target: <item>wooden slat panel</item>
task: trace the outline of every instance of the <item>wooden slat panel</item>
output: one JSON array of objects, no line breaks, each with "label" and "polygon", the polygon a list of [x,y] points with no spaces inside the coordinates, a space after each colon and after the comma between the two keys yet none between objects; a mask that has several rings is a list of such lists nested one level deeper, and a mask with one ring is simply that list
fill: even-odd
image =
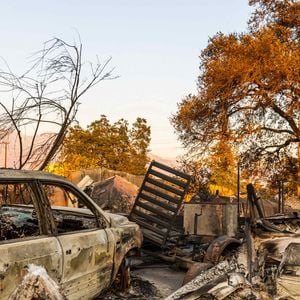
[{"label": "wooden slat panel", "polygon": [[190,176],[174,169],[154,161],[152,161],[145,176],[129,218],[133,221],[137,222],[141,227],[145,238],[162,247],[166,244],[169,233],[172,227],[176,232],[177,230],[174,226],[174,221],[182,203],[190,181]]},{"label": "wooden slat panel", "polygon": [[143,189],[145,191],[160,197],[169,201],[177,205],[181,204],[181,200],[177,198],[175,198],[167,194],[160,191],[154,189],[146,185],[145,185]]},{"label": "wooden slat panel", "polygon": [[133,215],[131,215],[131,219],[141,226],[147,229],[156,233],[162,237],[163,239],[166,234],[166,232],[156,227],[149,224],[144,221],[140,220],[140,219]]},{"label": "wooden slat panel", "polygon": [[160,246],[162,246],[164,241],[164,238],[160,237],[161,236],[154,235],[154,233],[144,230],[143,231],[143,235],[145,239],[147,239]]},{"label": "wooden slat panel", "polygon": [[157,218],[156,217],[152,215],[148,215],[140,211],[136,210],[133,213],[133,214],[139,216],[137,217],[141,217],[154,223],[162,226],[166,228],[170,227],[169,226],[169,223],[167,223],[161,219]]},{"label": "wooden slat panel", "polygon": [[186,184],[186,183],[172,177],[165,174],[159,172],[155,170],[150,169],[149,171],[149,175],[150,174],[165,180],[177,185],[183,188],[185,188]]},{"label": "wooden slat panel", "polygon": [[180,190],[168,185],[153,178],[148,177],[146,183],[149,183],[159,187],[173,193],[178,195],[179,196],[183,196],[184,194],[184,190]]},{"label": "wooden slat panel", "polygon": [[177,212],[178,208],[176,207],[171,206],[158,200],[157,200],[154,198],[150,196],[145,194],[143,193],[144,192],[140,193],[139,197],[150,202],[167,210],[169,210],[173,212]]},{"label": "wooden slat panel", "polygon": [[174,169],[170,167],[160,163],[156,161],[153,161],[152,164],[152,166],[158,167],[158,168],[173,174],[177,176],[181,177],[187,180],[191,179],[190,178],[190,176],[180,171]]},{"label": "wooden slat panel", "polygon": [[[146,210],[156,214],[167,219],[172,220],[174,219],[174,212],[166,213],[159,209],[149,205],[146,203],[144,203],[140,200],[138,200],[137,205],[137,207],[140,207]],[[131,212],[133,213],[137,210],[136,206],[135,209]]]}]

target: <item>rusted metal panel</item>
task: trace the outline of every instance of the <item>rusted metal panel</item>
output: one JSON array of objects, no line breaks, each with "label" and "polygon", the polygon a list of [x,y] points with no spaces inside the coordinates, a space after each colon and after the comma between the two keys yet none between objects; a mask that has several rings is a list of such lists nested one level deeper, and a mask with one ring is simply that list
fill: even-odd
[{"label": "rusted metal panel", "polygon": [[136,198],[134,206],[130,214],[129,218],[141,226],[145,234],[144,236],[149,240],[155,244],[164,247],[183,201],[184,196],[187,191],[190,181],[190,176],[184,173],[163,164],[153,161],[152,161],[145,176],[143,183]]},{"label": "rusted metal panel", "polygon": [[30,238],[26,240],[15,240],[9,243],[1,242],[0,245],[0,276],[1,280],[0,299],[8,299],[16,288],[22,281],[27,272],[27,265],[30,263],[40,266],[44,266],[50,276],[57,281],[60,280],[62,273],[62,257],[61,248],[56,238],[54,237],[40,237],[34,239]]},{"label": "rusted metal panel", "polygon": [[122,227],[124,228],[119,228],[115,227],[110,229],[107,233],[112,237],[115,239],[116,246],[114,254],[114,263],[113,274],[112,278],[115,278],[123,261],[125,257],[132,254],[132,249],[134,253],[134,250],[141,247],[142,241],[143,241],[143,237],[139,227],[137,224],[131,222],[126,225]]},{"label": "rusted metal panel", "polygon": [[[78,299],[82,294],[82,290],[85,282],[87,285],[89,290],[101,290],[107,287],[110,283],[111,274],[113,267],[113,250],[114,240],[109,241],[105,229],[87,232],[78,232],[75,234],[66,234],[57,236],[63,250],[63,267],[62,284],[68,298],[69,299]],[[97,274],[102,274],[101,282],[96,279],[100,276]],[[84,291],[90,296],[91,292]]]},{"label": "rusted metal panel", "polygon": [[224,234],[226,234],[228,236],[233,237],[237,235],[238,227],[239,226],[238,221],[238,204],[234,204],[230,203],[231,204],[226,204],[223,208],[223,228],[225,229]]},{"label": "rusted metal panel", "polygon": [[[209,246],[204,257],[203,261],[205,262],[209,262],[214,264],[218,263],[222,255],[224,255],[223,259],[226,258],[226,255],[229,255],[229,259],[232,253],[238,249],[241,244],[242,243],[238,240],[234,238],[229,237],[225,235],[226,236],[221,236],[215,239]],[[228,249],[228,253],[223,253],[227,250],[225,249]]]},{"label": "rusted metal panel", "polygon": [[[206,236],[218,236],[222,235],[235,236],[237,232],[238,226],[238,208],[236,203],[215,203],[211,202],[207,203],[186,203],[184,209],[184,228],[186,234],[194,234]],[[195,215],[199,216],[196,221]],[[194,223],[197,221],[197,224]]]}]

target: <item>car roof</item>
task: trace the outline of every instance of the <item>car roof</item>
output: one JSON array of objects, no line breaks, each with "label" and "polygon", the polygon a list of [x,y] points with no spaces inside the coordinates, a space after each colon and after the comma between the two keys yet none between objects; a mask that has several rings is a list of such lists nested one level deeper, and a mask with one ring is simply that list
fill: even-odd
[{"label": "car roof", "polygon": [[5,168],[0,168],[0,181],[3,180],[49,180],[69,182],[64,177],[60,176],[47,172],[43,171],[31,170],[21,170]]}]

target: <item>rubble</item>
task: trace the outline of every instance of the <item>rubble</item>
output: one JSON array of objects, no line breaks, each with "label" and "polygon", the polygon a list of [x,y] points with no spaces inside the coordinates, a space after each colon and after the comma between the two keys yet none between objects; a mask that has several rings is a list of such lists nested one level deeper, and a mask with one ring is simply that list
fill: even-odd
[{"label": "rubble", "polygon": [[[271,202],[265,207],[256,193],[253,185],[249,184],[247,188],[248,196],[249,214],[244,217],[242,222],[238,217],[237,203],[231,202],[215,202],[184,204],[184,234],[177,233],[177,240],[171,237],[171,231],[166,242],[155,255],[167,262],[178,264],[179,260],[184,261],[189,269],[184,280],[185,285],[166,298],[166,300],[185,299],[271,299],[300,299],[300,255],[296,255],[300,249],[300,217],[296,212],[289,215],[276,215],[271,211],[275,207]],[[146,215],[140,212],[138,222],[144,230],[151,229],[147,221],[156,220],[153,213],[161,214],[161,210],[151,210],[152,214]],[[161,191],[151,189],[152,194],[160,195]],[[215,212],[217,205],[224,205],[223,209]],[[222,216],[221,210],[225,218],[220,221],[218,217]],[[158,233],[158,227],[154,227],[153,232]],[[269,213],[273,216],[266,217]],[[155,245],[155,241],[149,240]]]},{"label": "rubble", "polygon": [[[119,176],[114,176],[102,182],[92,184],[88,176],[79,185],[82,190],[91,187],[91,197],[103,208],[114,212],[131,213],[132,220],[141,225],[146,241],[142,253],[147,257],[164,260],[167,266],[175,266],[189,269],[184,278],[183,286],[170,295],[171,290],[165,294],[150,281],[145,280],[145,265],[140,268],[143,277],[133,277],[129,289],[125,291],[118,291],[114,285],[97,299],[161,299],[166,296],[166,300],[185,299],[252,299],[300,299],[300,216],[296,213],[266,217],[273,206],[266,208],[256,195],[253,185],[249,190],[248,201],[250,214],[238,219],[238,202],[205,202],[185,204],[181,225],[177,227],[178,216],[189,181],[179,172],[154,162],[137,196],[138,188]],[[15,239],[39,234],[36,211],[30,204],[26,210],[24,205],[9,207],[3,203],[0,212],[0,240]],[[28,273],[12,295],[10,300],[34,299],[37,295],[49,300],[60,300],[61,294],[56,283],[51,281],[44,269],[30,264]],[[84,213],[82,208],[52,208],[52,216],[59,233],[64,233],[77,231],[96,228],[95,219]],[[126,230],[128,221],[125,217],[106,213],[113,229],[126,224],[125,230],[116,230],[116,239],[126,243],[134,233]],[[116,265],[115,272],[122,263],[124,254],[129,252],[133,244],[129,244],[115,254]],[[75,255],[74,249],[84,251],[86,240],[82,239],[79,244],[68,250]],[[131,242],[139,246],[142,240],[140,232]],[[82,284],[81,292],[86,293],[87,287],[84,283],[77,282],[74,286]],[[163,281],[163,272],[155,277],[157,281]],[[78,254],[78,266],[83,265]],[[126,274],[129,266],[134,266],[126,262]],[[131,209],[136,198],[135,209]],[[183,275],[176,288],[182,283]],[[73,209],[76,214],[69,214]],[[155,268],[148,265],[149,269]]]},{"label": "rubble", "polygon": [[65,298],[61,294],[58,286],[53,279],[49,277],[46,271],[43,267],[30,264],[28,267],[28,272],[24,278],[22,282],[11,296],[9,300],[29,300],[34,299],[55,300],[62,300]]},{"label": "rubble", "polygon": [[204,272],[202,272],[196,277],[181,288],[166,298],[166,300],[187,299],[197,299],[200,295],[208,292],[208,291],[219,283],[225,281],[227,278],[227,274],[238,270],[238,266],[234,260],[227,262],[229,261],[224,261]]},{"label": "rubble", "polygon": [[228,261],[223,261],[208,270],[204,270],[197,276],[167,298],[166,300],[185,299],[251,299],[300,299],[300,290],[299,286],[300,278],[300,235],[289,230],[290,228],[289,223],[294,224],[298,224],[298,217],[293,218],[286,216],[278,216],[273,218],[252,220],[252,225],[244,227],[245,233],[245,237],[235,256]]},{"label": "rubble", "polygon": [[85,191],[91,187],[94,182],[94,180],[89,177],[91,176],[86,175],[85,177],[81,179],[79,183],[77,183],[77,186],[83,191]]},{"label": "rubble", "polygon": [[194,278],[200,274],[201,273],[205,271],[213,266],[211,263],[194,263],[188,270],[185,275],[183,282],[183,285],[187,284],[189,282]]},{"label": "rubble", "polygon": [[114,213],[129,213],[133,207],[134,201],[138,192],[138,187],[133,184],[129,182],[125,179],[117,175],[114,176],[104,181],[95,183],[93,187],[90,195],[93,200],[103,209],[108,210]]},{"label": "rubble", "polygon": [[145,280],[138,276],[133,276],[131,279],[131,284],[129,289],[125,291],[120,291],[113,286],[107,291],[103,293],[103,294],[96,298],[98,300],[110,300],[129,299],[133,299],[146,300],[150,299],[155,300],[163,299],[163,298],[159,290],[151,283],[147,280]]},{"label": "rubble", "polygon": [[31,212],[24,209],[20,209],[16,208],[12,209],[8,207],[0,207],[0,240],[8,240],[18,238],[22,238],[28,236],[33,236],[38,235],[39,231],[39,226],[38,228],[37,220],[33,217]]}]

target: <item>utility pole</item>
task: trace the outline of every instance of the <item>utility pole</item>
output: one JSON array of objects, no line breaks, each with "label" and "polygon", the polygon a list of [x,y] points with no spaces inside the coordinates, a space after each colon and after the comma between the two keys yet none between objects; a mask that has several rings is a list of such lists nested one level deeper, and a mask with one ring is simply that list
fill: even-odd
[{"label": "utility pole", "polygon": [[237,166],[237,195],[238,211],[238,220],[239,222],[240,214],[240,161],[238,161]]},{"label": "utility pole", "polygon": [[4,168],[7,168],[7,156],[8,146],[9,142],[7,141],[0,141],[0,144],[4,145]]},{"label": "utility pole", "polygon": [[279,180],[278,183],[278,212],[279,214],[283,214],[284,212],[284,185],[282,180]]},{"label": "utility pole", "polygon": [[[300,142],[298,142],[298,153],[297,170],[297,195],[299,199],[300,197]],[[298,128],[300,131],[300,116],[298,119]]]}]

